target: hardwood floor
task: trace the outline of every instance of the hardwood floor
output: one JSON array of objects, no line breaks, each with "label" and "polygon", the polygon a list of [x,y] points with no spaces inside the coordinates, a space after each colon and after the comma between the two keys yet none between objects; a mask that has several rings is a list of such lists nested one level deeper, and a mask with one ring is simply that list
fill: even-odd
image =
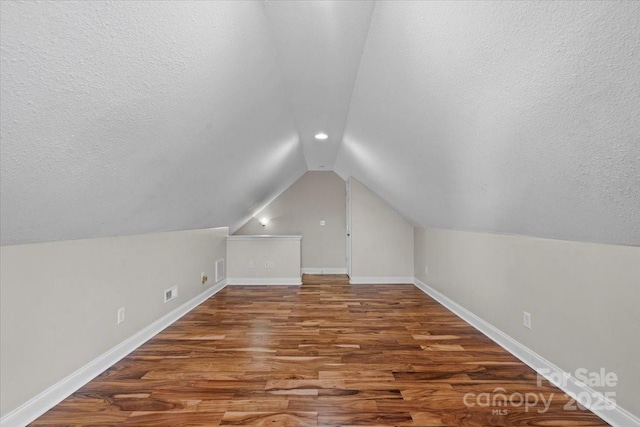
[{"label": "hardwood floor", "polygon": [[[588,410],[564,410],[570,399],[546,381],[537,387],[535,372],[412,285],[349,285],[345,276],[305,276],[303,287],[279,286],[227,287],[35,421],[32,425],[230,426],[235,425],[278,426],[604,426],[608,425]],[[503,394],[513,399],[514,405],[486,404]],[[527,398],[531,405],[526,408],[518,397]],[[548,411],[544,411],[543,399],[550,402]]]}]

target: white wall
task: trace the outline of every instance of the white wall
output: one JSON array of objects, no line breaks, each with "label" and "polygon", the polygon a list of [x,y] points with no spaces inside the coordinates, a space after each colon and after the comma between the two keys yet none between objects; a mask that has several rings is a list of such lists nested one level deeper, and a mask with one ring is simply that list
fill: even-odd
[{"label": "white wall", "polygon": [[350,178],[351,228],[351,283],[411,283],[413,279],[413,264],[414,260],[413,239],[413,226],[385,202],[355,178]]},{"label": "white wall", "polygon": [[[308,271],[319,272],[345,272],[346,200],[346,182],[332,171],[309,171],[238,230],[233,234],[248,235],[302,235],[302,267]],[[258,220],[264,217],[270,220],[267,226],[262,226]],[[319,222],[324,220],[326,224],[322,227]]]},{"label": "white wall", "polygon": [[227,250],[228,268],[227,275],[229,284],[301,285],[301,267],[300,263],[301,245],[302,236],[244,236],[228,236],[227,241]]},{"label": "white wall", "polygon": [[[618,386],[614,388],[618,405],[640,417],[640,341],[638,337],[640,327],[640,247],[575,242],[516,236],[415,228],[415,277],[456,302],[567,372],[580,368],[597,371],[602,367],[617,374],[619,378]],[[532,313],[532,330],[523,327],[523,310]]]},{"label": "white wall", "polygon": [[[0,338],[0,390],[2,398],[0,412],[2,416],[61,380],[169,312],[214,285],[214,265],[216,260],[226,256],[227,228],[212,229],[10,246],[0,247]],[[180,288],[178,297],[164,304],[164,290],[176,285]],[[125,306],[127,319],[117,326],[117,310]],[[208,273],[209,281],[205,286],[200,280],[202,272]]]}]

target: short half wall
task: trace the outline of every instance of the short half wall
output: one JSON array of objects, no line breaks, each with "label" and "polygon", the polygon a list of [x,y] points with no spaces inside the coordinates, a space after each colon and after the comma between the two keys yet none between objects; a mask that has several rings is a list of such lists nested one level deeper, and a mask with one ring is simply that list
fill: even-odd
[{"label": "short half wall", "polygon": [[228,284],[233,285],[301,285],[301,242],[302,236],[269,236],[236,235],[227,237],[228,280]]}]

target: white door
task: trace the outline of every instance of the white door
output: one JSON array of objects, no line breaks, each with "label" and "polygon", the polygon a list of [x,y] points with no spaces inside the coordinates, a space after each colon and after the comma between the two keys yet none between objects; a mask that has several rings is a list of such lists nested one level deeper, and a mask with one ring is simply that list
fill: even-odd
[{"label": "white door", "polygon": [[351,211],[350,188],[350,178],[348,178],[346,182],[346,267],[347,273],[350,278],[351,275]]}]

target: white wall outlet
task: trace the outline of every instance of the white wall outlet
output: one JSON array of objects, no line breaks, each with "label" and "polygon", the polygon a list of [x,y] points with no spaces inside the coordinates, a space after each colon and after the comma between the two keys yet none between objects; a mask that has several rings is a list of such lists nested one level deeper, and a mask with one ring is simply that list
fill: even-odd
[{"label": "white wall outlet", "polygon": [[206,273],[204,272],[202,272],[201,275],[201,282],[203,285],[208,281],[208,277]]},{"label": "white wall outlet", "polygon": [[117,309],[117,324],[120,324],[124,322],[125,320],[125,307],[124,307]]},{"label": "white wall outlet", "polygon": [[531,320],[531,315],[529,312],[523,311],[523,324],[526,328],[531,329],[532,329]]},{"label": "white wall outlet", "polygon": [[273,269],[275,266],[274,262],[269,261],[265,261],[264,266],[265,269]]},{"label": "white wall outlet", "polygon": [[249,269],[254,268],[254,265],[252,261],[249,261],[248,266]]},{"label": "white wall outlet", "polygon": [[424,271],[426,275],[427,273],[428,275],[428,266],[425,265]]},{"label": "white wall outlet", "polygon": [[165,303],[176,298],[178,295],[178,286],[175,286],[171,288],[164,291],[164,301]]},{"label": "white wall outlet", "polygon": [[324,226],[326,225],[326,221],[325,220],[321,220],[320,222],[320,226]]}]

